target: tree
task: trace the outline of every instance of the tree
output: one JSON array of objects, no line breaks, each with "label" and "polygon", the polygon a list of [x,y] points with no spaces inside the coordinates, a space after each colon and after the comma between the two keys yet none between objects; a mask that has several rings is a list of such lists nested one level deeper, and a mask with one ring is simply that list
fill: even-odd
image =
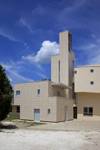
[{"label": "tree", "polygon": [[6,118],[8,113],[9,113],[11,107],[11,103],[13,96],[13,90],[9,80],[7,77],[6,73],[3,67],[0,65],[0,121]]}]

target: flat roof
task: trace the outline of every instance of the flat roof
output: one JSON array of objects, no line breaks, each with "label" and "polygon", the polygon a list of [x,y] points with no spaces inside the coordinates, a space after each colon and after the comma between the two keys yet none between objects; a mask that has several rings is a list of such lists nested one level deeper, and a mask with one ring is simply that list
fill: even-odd
[{"label": "flat roof", "polygon": [[75,67],[74,69],[80,68],[93,67],[100,67],[100,64],[93,64],[89,65],[83,65]]},{"label": "flat roof", "polygon": [[44,80],[39,80],[33,81],[35,80],[26,82],[21,83],[17,83],[14,85],[19,85],[28,84],[32,84],[42,82],[46,82],[50,81],[51,83],[51,80],[47,79],[46,80],[42,79]]}]

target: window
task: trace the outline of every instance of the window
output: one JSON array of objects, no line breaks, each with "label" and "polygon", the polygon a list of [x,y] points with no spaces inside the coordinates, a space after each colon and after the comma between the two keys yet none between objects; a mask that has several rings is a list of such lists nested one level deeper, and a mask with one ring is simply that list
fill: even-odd
[{"label": "window", "polygon": [[90,84],[93,85],[95,83],[92,81],[90,81]]},{"label": "window", "polygon": [[72,36],[70,32],[68,35],[68,48],[70,52],[72,48]]},{"label": "window", "polygon": [[40,95],[40,89],[37,89],[37,95]]},{"label": "window", "polygon": [[93,70],[92,68],[90,71],[91,73],[95,71]]},{"label": "window", "polygon": [[48,110],[48,114],[52,113],[51,112],[50,107]]},{"label": "window", "polygon": [[74,73],[77,74],[77,71],[75,69]]},{"label": "window", "polygon": [[60,59],[58,62],[58,79],[60,83]]},{"label": "window", "polygon": [[92,116],[93,114],[93,107],[84,107],[83,112],[84,110],[83,114],[86,116]]},{"label": "window", "polygon": [[20,113],[20,106],[17,106],[16,108],[16,112],[19,113]]},{"label": "window", "polygon": [[20,95],[20,90],[17,90],[16,93],[16,95]]}]

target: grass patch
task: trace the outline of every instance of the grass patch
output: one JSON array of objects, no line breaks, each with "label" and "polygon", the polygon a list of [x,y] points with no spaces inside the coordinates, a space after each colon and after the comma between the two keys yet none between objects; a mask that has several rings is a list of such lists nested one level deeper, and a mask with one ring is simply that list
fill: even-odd
[{"label": "grass patch", "polygon": [[19,114],[12,112],[10,112],[5,120],[10,121],[12,121],[16,119],[19,119]]}]

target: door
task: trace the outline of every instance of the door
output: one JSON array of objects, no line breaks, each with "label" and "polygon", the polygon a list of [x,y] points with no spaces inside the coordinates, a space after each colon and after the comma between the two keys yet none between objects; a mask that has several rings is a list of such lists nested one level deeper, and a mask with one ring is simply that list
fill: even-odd
[{"label": "door", "polygon": [[73,107],[73,118],[76,119],[77,119],[77,107],[75,107],[77,106]]},{"label": "door", "polygon": [[36,122],[40,122],[40,109],[34,109],[34,121]]}]

